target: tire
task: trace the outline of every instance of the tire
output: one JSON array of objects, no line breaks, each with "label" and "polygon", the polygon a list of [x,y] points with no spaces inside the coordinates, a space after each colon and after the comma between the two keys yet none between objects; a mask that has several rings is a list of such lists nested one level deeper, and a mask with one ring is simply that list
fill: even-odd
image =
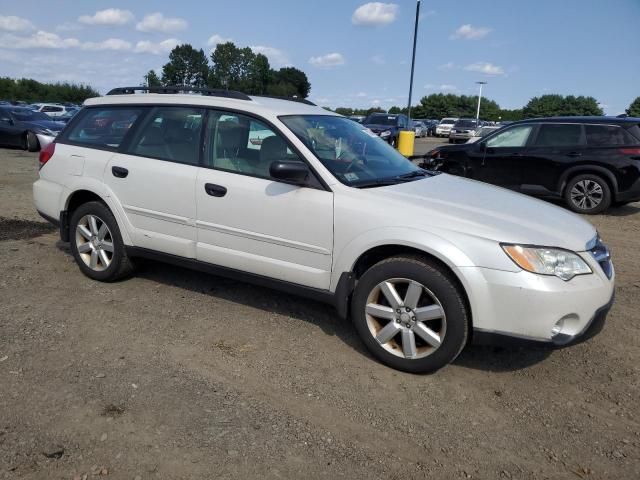
[{"label": "tire", "polygon": [[611,190],[608,184],[602,177],[592,174],[584,174],[576,176],[569,180],[564,193],[564,199],[569,209],[577,213],[588,214],[597,214],[602,212],[609,208],[612,202],[612,197]]},{"label": "tire", "polygon": [[[384,364],[395,369],[412,373],[431,373],[447,365],[457,357],[467,342],[469,327],[469,320],[463,294],[447,272],[427,259],[419,256],[395,256],[379,262],[364,273],[356,286],[351,305],[351,316],[355,327],[361,339],[372,355]],[[397,295],[390,294],[389,283]],[[408,294],[413,288],[413,293],[420,292],[419,296]]]},{"label": "tire", "polygon": [[29,131],[25,134],[25,138],[23,144],[23,148],[31,152],[36,152],[40,150],[39,142],[37,136],[33,132]]},{"label": "tire", "polygon": [[[115,218],[106,205],[101,202],[93,201],[84,204],[77,208],[71,217],[70,226],[70,249],[81,271],[89,278],[104,282],[113,282],[131,274],[134,269],[133,263],[128,256]],[[91,218],[95,218],[96,222],[92,227]],[[106,225],[106,232],[102,229]],[[95,267],[92,265],[95,260]],[[102,256],[102,251],[106,257]]]}]

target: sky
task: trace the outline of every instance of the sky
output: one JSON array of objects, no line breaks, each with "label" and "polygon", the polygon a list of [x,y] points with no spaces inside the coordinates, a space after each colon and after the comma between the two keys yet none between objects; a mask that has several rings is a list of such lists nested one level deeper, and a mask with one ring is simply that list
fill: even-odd
[{"label": "sky", "polygon": [[[323,106],[338,107],[403,106],[407,105],[416,0],[397,0],[390,2],[367,2],[360,0],[266,0],[136,1],[50,0],[0,0],[0,76],[33,78],[40,81],[68,81],[89,84],[103,93],[116,86],[139,85],[149,68],[160,72],[172,47],[186,42],[209,53],[217,43],[230,40],[240,47],[248,46],[268,57],[273,68],[292,65],[306,72],[312,86],[310,99]],[[444,1],[422,0],[417,45],[413,105],[422,97],[435,92],[477,95],[477,81],[487,81],[482,94],[497,101],[504,108],[520,108],[532,97],[552,93],[595,96],[607,114],[621,114],[640,93],[640,0],[536,0]]]}]

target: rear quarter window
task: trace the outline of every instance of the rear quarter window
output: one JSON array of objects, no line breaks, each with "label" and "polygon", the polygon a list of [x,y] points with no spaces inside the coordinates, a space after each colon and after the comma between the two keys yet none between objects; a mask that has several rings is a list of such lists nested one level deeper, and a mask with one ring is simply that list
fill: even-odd
[{"label": "rear quarter window", "polygon": [[142,108],[118,108],[113,107],[109,108],[87,108],[82,116],[72,127],[68,132],[65,139],[71,143],[89,147],[116,150],[122,142],[125,136],[142,112]]},{"label": "rear quarter window", "polygon": [[613,125],[585,125],[587,145],[592,146],[616,146],[633,144],[637,142],[632,135],[619,126]]}]

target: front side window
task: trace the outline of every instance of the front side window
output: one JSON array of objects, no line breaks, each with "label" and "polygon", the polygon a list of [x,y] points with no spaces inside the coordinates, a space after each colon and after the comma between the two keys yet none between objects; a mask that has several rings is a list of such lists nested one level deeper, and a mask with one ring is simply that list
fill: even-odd
[{"label": "front side window", "polygon": [[210,111],[207,126],[206,138],[207,144],[205,156],[205,166],[226,171],[264,178],[270,178],[270,165],[276,161],[300,161],[299,157],[291,151],[283,137],[266,124],[256,119],[240,114]]},{"label": "front side window", "polygon": [[145,120],[128,149],[130,154],[155,158],[193,165],[197,165],[199,161],[199,149],[203,115],[203,110],[194,108],[176,107],[155,107]]},{"label": "front side window", "polygon": [[352,186],[373,186],[397,180],[399,182],[405,179],[425,176],[424,172],[373,133],[362,126],[343,117],[319,115],[296,115],[280,117],[281,121],[309,148],[323,165],[342,183]]},{"label": "front side window", "polygon": [[535,143],[536,146],[548,146],[553,147],[572,146],[581,145],[582,129],[582,125],[578,124],[541,124]]},{"label": "front side window", "polygon": [[83,145],[116,150],[119,146],[127,133],[142,112],[141,108],[98,107],[100,108],[86,108],[85,113],[75,125],[66,137],[67,141]]},{"label": "front side window", "polygon": [[608,146],[631,145],[636,143],[636,142],[631,135],[619,126],[609,125],[585,125],[585,132],[588,146]]},{"label": "front side window", "polygon": [[491,148],[510,147],[521,147],[525,146],[533,128],[531,125],[518,125],[505,130],[496,134],[487,140],[486,145]]},{"label": "front side window", "polygon": [[27,108],[15,108],[10,110],[10,114],[13,118],[14,121],[40,121],[44,120],[48,121],[52,120],[47,115],[38,111],[33,111]]}]

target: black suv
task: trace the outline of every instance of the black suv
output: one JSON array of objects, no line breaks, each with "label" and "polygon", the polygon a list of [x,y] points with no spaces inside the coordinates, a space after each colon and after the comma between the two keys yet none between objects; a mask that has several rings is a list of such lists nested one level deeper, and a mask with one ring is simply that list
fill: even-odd
[{"label": "black suv", "polygon": [[485,137],[477,143],[441,146],[428,153],[422,167],[471,178],[500,186],[538,197],[563,199],[570,209],[578,213],[595,214],[604,211],[612,204],[623,204],[640,200],[640,118],[596,117],[556,117],[525,120],[513,123]]},{"label": "black suv", "polygon": [[400,131],[409,129],[408,128],[409,121],[407,115],[398,114],[372,113],[362,122],[364,126],[368,128],[388,143],[395,147],[397,144],[399,133]]}]

